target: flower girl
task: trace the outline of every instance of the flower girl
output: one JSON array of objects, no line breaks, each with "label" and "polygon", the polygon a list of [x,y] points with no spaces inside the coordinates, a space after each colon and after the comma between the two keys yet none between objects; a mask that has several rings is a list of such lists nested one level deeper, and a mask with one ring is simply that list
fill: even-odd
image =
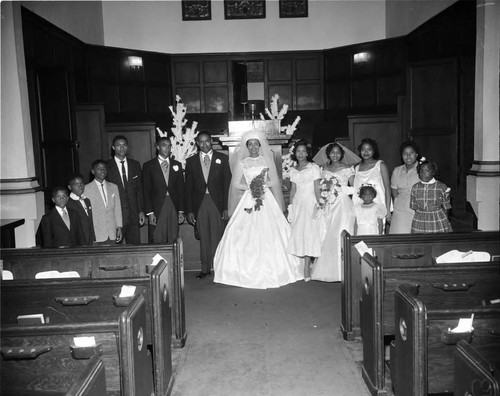
[{"label": "flower girl", "polygon": [[354,231],[356,235],[381,235],[383,232],[383,220],[387,214],[385,205],[374,202],[374,198],[376,197],[377,193],[375,189],[372,185],[364,185],[360,187],[359,196],[362,200],[362,202],[354,205],[355,219]]}]

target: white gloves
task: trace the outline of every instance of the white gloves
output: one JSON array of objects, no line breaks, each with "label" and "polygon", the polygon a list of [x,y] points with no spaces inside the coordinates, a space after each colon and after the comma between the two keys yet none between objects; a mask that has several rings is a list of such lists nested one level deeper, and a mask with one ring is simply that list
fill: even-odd
[{"label": "white gloves", "polygon": [[289,204],[287,208],[287,219],[290,224],[293,220],[293,205],[291,204]]}]

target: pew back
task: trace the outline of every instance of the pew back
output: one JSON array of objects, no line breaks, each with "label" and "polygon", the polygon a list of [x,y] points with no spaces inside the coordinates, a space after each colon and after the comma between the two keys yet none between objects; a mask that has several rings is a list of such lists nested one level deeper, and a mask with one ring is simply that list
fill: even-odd
[{"label": "pew back", "polygon": [[156,254],[160,254],[168,263],[172,263],[172,278],[169,293],[172,315],[172,342],[174,347],[183,348],[187,336],[185,320],[184,279],[183,240],[179,238],[173,245],[127,245],[105,246],[93,246],[74,248],[44,249],[37,248],[25,249],[1,249],[0,256],[3,261],[4,269],[12,272],[15,279],[34,279],[37,272],[56,270],[61,272],[71,270],[77,271],[82,278],[105,279],[128,277],[149,277],[152,259]]},{"label": "pew back", "polygon": [[[60,314],[50,323],[58,323],[62,318],[87,321],[104,317],[103,308],[114,310],[109,304],[113,296],[118,295],[123,284],[137,287],[136,292],[141,294],[145,297],[147,309],[146,314],[147,318],[146,326],[143,330],[144,342],[153,346],[155,391],[156,395],[165,395],[169,393],[173,385],[171,349],[171,343],[166,340],[171,340],[172,332],[169,292],[172,282],[172,263],[167,264],[163,259],[157,266],[153,267],[150,278],[145,277],[106,279],[27,280],[3,282],[2,295],[2,311],[6,311],[6,316],[2,320],[3,325],[15,323],[15,317],[19,314],[25,314],[41,312],[52,317],[55,313]],[[90,300],[99,295],[99,299],[80,307],[77,318],[73,317],[75,306],[60,305],[56,300],[61,294],[70,300],[74,297],[86,297]],[[10,303],[13,301],[20,301],[15,306]]]},{"label": "pew back", "polygon": [[106,396],[106,386],[104,364],[97,354],[86,360],[75,360],[66,348],[57,347],[45,353],[41,354],[35,359],[2,359],[1,366],[1,377],[0,392],[3,396],[46,395],[50,392],[51,395],[79,396]]},{"label": "pew back", "polygon": [[437,238],[435,234],[412,234],[369,236],[352,236],[347,232],[343,230],[341,251],[342,265],[342,279],[341,288],[342,310],[342,320],[341,329],[344,339],[351,340],[360,335],[359,301],[362,294],[361,257],[355,246],[358,242],[364,241],[368,247],[374,249],[377,260],[383,264],[383,268],[424,267],[440,266],[433,259],[451,250],[467,251],[471,250],[488,252],[492,255],[492,259],[497,259],[500,254],[500,233],[496,231],[463,233],[442,233]]},{"label": "pew back", "polygon": [[32,325],[2,325],[0,330],[2,346],[48,345],[69,350],[75,336],[93,336],[102,349],[102,360],[105,366],[106,378],[106,386],[108,394],[117,394],[135,396],[151,394],[153,386],[151,358],[144,341],[144,330],[146,326],[146,307],[144,297],[138,293],[126,307],[104,308],[93,321],[88,321],[88,312],[82,313],[81,318],[78,312],[81,306],[72,306],[72,312],[66,310],[63,315],[57,315],[53,317],[64,316],[61,320],[57,319],[48,324]]}]

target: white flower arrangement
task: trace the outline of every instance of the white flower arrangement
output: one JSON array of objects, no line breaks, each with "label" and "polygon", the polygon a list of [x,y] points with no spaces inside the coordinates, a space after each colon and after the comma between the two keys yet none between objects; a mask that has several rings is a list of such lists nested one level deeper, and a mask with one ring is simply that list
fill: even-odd
[{"label": "white flower arrangement", "polygon": [[[278,108],[279,94],[274,94],[271,99],[270,108],[266,108],[265,112],[270,119],[278,120],[281,121],[288,112],[289,105],[284,103],[279,111]],[[290,125],[280,127],[280,131],[284,131],[288,135],[293,135],[300,120],[300,116],[297,116],[294,122]],[[260,119],[265,120],[264,114],[260,113]]]},{"label": "white flower arrangement", "polygon": [[291,152],[292,148],[290,148],[288,153],[282,156],[282,178],[285,179],[289,179],[290,177],[290,172],[292,168],[296,165],[296,162],[292,160],[291,156]]},{"label": "white flower arrangement", "polygon": [[[196,154],[197,148],[195,140],[198,134],[196,130],[198,123],[193,120],[191,128],[186,127],[187,121],[185,117],[187,109],[185,105],[181,102],[181,97],[176,94],[176,108],[174,112],[173,106],[169,106],[169,108],[173,118],[173,126],[171,130],[173,134],[170,138],[172,146],[171,152],[174,159],[180,162],[185,169],[186,159]],[[160,137],[167,137],[168,133],[163,131],[157,127],[157,131]]]}]

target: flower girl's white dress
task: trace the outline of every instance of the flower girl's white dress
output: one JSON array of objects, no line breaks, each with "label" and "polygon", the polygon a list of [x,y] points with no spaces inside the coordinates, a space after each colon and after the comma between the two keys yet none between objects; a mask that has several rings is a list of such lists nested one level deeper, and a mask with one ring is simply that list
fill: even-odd
[{"label": "flower girl's white dress", "polygon": [[[227,226],[224,234],[217,248],[214,259],[214,282],[249,288],[262,289],[279,287],[303,279],[303,265],[299,259],[287,253],[286,248],[290,234],[290,227],[271,191],[266,186],[262,205],[258,211],[254,210],[255,201],[252,197],[249,188],[247,187],[235,210]],[[245,181],[247,186],[266,166],[264,158],[260,156],[255,158],[249,157],[242,160],[242,168]],[[244,209],[252,208],[250,214]]]}]

